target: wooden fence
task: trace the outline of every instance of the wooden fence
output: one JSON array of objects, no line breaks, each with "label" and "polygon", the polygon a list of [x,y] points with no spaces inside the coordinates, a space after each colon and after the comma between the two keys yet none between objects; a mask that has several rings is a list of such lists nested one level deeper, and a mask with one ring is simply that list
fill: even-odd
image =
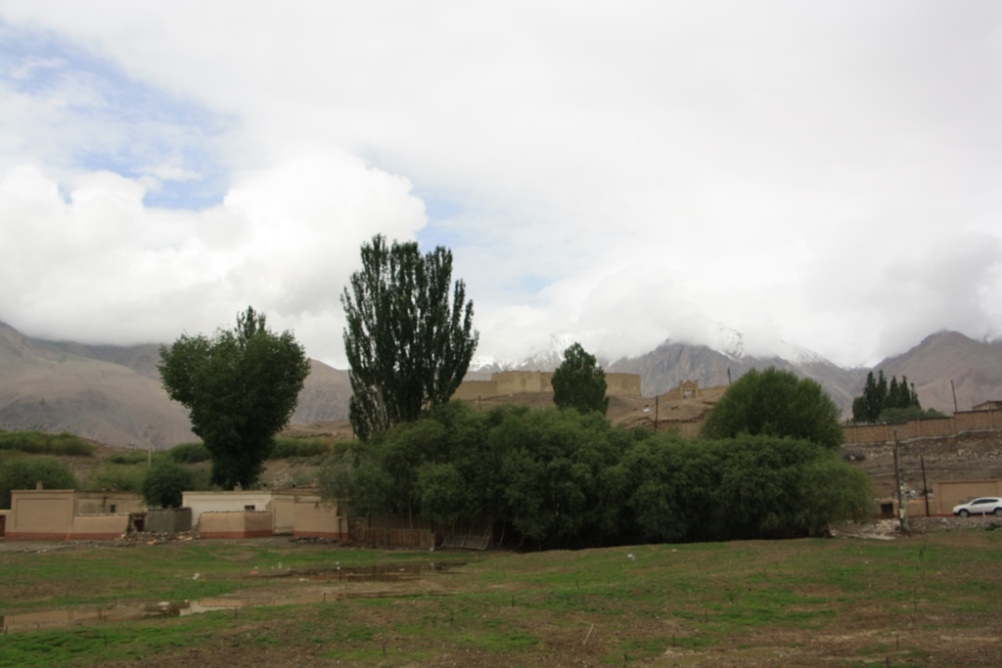
[{"label": "wooden fence", "polygon": [[435,546],[435,534],[426,528],[411,529],[407,528],[372,527],[359,522],[354,522],[349,525],[349,540],[373,547],[385,548],[430,549]]}]

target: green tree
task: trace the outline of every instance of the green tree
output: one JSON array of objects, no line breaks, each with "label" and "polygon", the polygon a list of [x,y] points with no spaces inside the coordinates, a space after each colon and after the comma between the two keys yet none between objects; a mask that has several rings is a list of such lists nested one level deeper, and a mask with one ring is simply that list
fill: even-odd
[{"label": "green tree", "polygon": [[872,515],[872,495],[867,474],[843,462],[838,454],[820,445],[801,440],[763,436],[740,435],[735,438],[717,441],[689,441],[663,436],[651,438],[629,450],[622,462],[632,482],[626,504],[628,528],[648,540],[682,541],[686,540],[705,541],[798,536],[815,534],[834,521],[850,519],[861,520]]},{"label": "green tree", "polygon": [[607,385],[604,371],[597,365],[596,358],[584,350],[580,344],[575,343],[564,351],[564,360],[552,374],[553,400],[558,408],[574,408],[583,413],[595,411],[605,414],[608,407],[608,399],[606,395]]},{"label": "green tree", "polygon": [[381,234],[361,248],[362,269],[352,275],[349,288],[345,288],[341,299],[348,322],[343,334],[352,392],[348,413],[356,436],[363,441],[397,424],[416,420],[424,409],[446,403],[462,381],[478,342],[478,333],[472,330],[473,302],[465,300],[465,283],[459,279],[452,285],[452,253],[442,246],[422,256],[416,243],[394,243],[389,248]]},{"label": "green tree", "polygon": [[141,487],[141,492],[147,504],[152,507],[169,508],[179,508],[182,504],[182,492],[193,488],[193,477],[187,469],[171,461],[166,461],[158,464],[149,470],[143,480]]},{"label": "green tree", "polygon": [[265,316],[250,308],[237,316],[237,326],[231,330],[218,330],[213,338],[183,336],[170,347],[161,347],[161,363],[158,367],[168,396],[188,408],[194,432],[202,438],[212,459],[212,482],[228,489],[238,484],[248,488],[256,481],[273,446],[275,434],[284,427],[295,408],[299,393],[310,370],[310,364],[304,350],[288,330],[278,335],[267,329]]},{"label": "green tree", "polygon": [[46,457],[14,457],[9,459],[5,458],[0,468],[0,508],[10,508],[12,490],[30,490],[36,488],[36,483],[41,483],[45,489],[74,489],[78,486],[75,477],[67,465],[57,459]]},{"label": "green tree", "polygon": [[[916,409],[921,414],[921,406],[913,384],[909,385],[907,376],[903,376],[900,384],[895,376],[892,376],[889,385],[881,369],[875,381],[872,371],[868,372],[867,379],[861,395],[855,398],[852,405],[853,422],[875,422],[883,420],[882,416],[889,410],[899,410]],[[904,413],[893,413],[898,417]]]},{"label": "green tree", "polygon": [[799,379],[791,372],[771,367],[761,372],[754,369],[748,372],[729,388],[711,412],[703,426],[702,433],[704,437],[713,439],[732,438],[740,434],[778,436],[810,441],[832,449],[836,448],[842,443],[842,431],[839,422],[840,413],[836,405],[819,384],[811,379]]}]

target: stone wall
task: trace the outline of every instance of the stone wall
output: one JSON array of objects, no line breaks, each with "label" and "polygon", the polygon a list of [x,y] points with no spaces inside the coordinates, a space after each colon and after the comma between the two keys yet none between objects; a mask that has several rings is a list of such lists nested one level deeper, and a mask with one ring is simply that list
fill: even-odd
[{"label": "stone wall", "polygon": [[190,508],[168,508],[166,509],[151,509],[147,512],[144,531],[155,533],[171,534],[192,531],[192,512]]}]

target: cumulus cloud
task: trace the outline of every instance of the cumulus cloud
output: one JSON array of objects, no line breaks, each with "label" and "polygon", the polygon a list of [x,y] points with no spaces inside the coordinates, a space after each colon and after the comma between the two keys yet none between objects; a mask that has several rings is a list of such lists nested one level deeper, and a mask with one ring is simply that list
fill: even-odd
[{"label": "cumulus cloud", "polygon": [[[88,336],[170,337],[169,324],[200,332],[226,322],[246,301],[309,335],[312,356],[341,361],[338,295],[357,257],[358,246],[374,234],[448,245],[476,306],[482,353],[514,357],[569,332],[608,357],[644,352],[666,338],[712,343],[720,331],[740,330],[749,351],[766,353],[784,339],[846,364],[872,364],[942,327],[976,336],[1002,332],[999,295],[1002,144],[998,33],[1002,9],[989,3],[954,6],[907,2],[659,3],[639,0],[609,6],[515,1],[492,9],[460,2],[406,3],[174,3],[153,8],[135,2],[8,1],[0,9],[0,31],[12,47],[0,63],[0,123],[17,131],[0,134],[0,173],[5,173],[0,233],[14,265],[1,270],[20,290],[0,303],[0,316],[36,333],[71,330],[58,295],[77,280],[79,305],[127,322],[84,324]],[[415,192],[447,205],[433,216]]]},{"label": "cumulus cloud", "polygon": [[293,160],[272,169],[242,173],[220,205],[193,215],[144,207],[144,188],[136,181],[105,172],[81,174],[66,197],[42,171],[33,167],[14,168],[0,180],[0,281],[14,289],[4,291],[0,311],[4,318],[40,335],[94,342],[126,343],[173,340],[181,331],[211,332],[249,304],[267,313],[275,326],[297,326],[309,334],[310,353],[340,361],[340,291],[350,273],[357,268],[359,246],[377,232],[392,238],[411,239],[425,223],[423,203],[412,195],[407,180],[366,166],[356,159],[343,155]]}]

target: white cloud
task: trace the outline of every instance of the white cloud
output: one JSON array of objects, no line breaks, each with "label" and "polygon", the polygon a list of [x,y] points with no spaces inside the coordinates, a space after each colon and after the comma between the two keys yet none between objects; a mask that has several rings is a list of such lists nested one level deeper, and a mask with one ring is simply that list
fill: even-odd
[{"label": "white cloud", "polygon": [[[712,338],[720,322],[743,332],[749,347],[765,351],[779,338],[813,349],[842,363],[873,363],[941,327],[975,335],[1002,331],[999,301],[1002,144],[998,33],[1002,9],[986,4],[741,2],[578,4],[513,2],[491,8],[467,3],[231,3],[33,2],[10,0],[0,10],[11,34],[42,34],[50,47],[13,59],[0,83],[0,123],[17,131],[0,135],[0,171],[7,171],[5,209],[18,215],[11,225],[60,230],[60,240],[17,247],[24,256],[62,258],[29,281],[23,274],[8,277],[28,290],[0,304],[0,317],[53,332],[70,329],[54,295],[71,283],[59,266],[93,265],[87,255],[101,260],[82,305],[105,304],[109,314],[123,317],[147,296],[159,314],[141,324],[89,325],[92,338],[124,331],[162,336],[172,323],[195,331],[225,324],[246,300],[309,333],[313,356],[340,361],[339,295],[361,242],[380,231],[391,237],[441,239],[454,250],[456,275],[465,279],[476,307],[482,352],[505,355],[545,346],[553,334],[575,333],[606,356],[642,352],[665,338]],[[427,219],[410,185],[455,207],[448,219]],[[130,286],[113,290],[113,266]],[[41,179],[24,177],[26,163],[41,169]]]},{"label": "white cloud", "polygon": [[0,308],[3,318],[38,334],[94,342],[171,341],[182,331],[207,332],[230,324],[231,317],[249,304],[267,313],[274,327],[298,325],[316,339],[304,340],[312,354],[341,362],[340,327],[320,334],[312,322],[341,323],[339,293],[349,274],[358,267],[358,247],[378,232],[392,238],[411,239],[424,223],[423,204],[410,194],[410,183],[345,156],[328,156],[320,166],[314,158],[297,159],[270,170],[249,172],[239,177],[221,206],[196,214],[149,209],[143,205],[144,188],[137,182],[104,172],[81,174],[67,199],[37,167],[11,169],[0,181],[0,281],[16,289],[5,291]]}]

